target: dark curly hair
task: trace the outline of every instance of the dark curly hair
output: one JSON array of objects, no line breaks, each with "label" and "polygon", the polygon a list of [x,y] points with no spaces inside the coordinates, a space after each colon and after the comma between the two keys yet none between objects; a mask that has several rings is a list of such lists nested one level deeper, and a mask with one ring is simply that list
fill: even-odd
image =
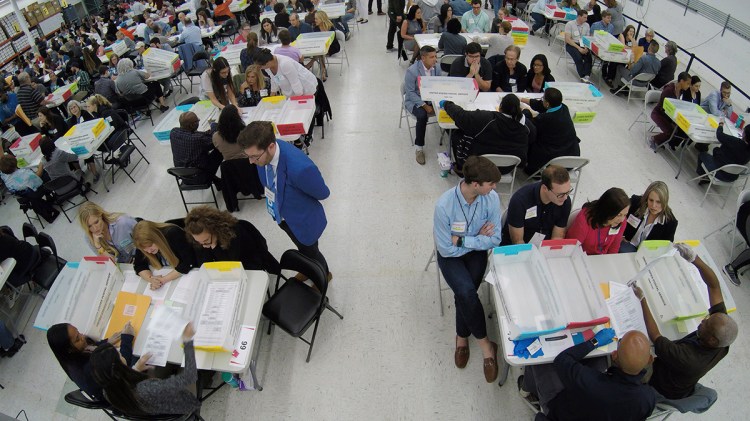
[{"label": "dark curly hair", "polygon": [[185,218],[185,230],[187,233],[190,241],[195,242],[193,235],[198,235],[206,231],[217,237],[219,246],[223,249],[227,249],[235,235],[234,227],[239,221],[227,211],[221,211],[215,208],[207,206],[200,206],[192,209]]}]

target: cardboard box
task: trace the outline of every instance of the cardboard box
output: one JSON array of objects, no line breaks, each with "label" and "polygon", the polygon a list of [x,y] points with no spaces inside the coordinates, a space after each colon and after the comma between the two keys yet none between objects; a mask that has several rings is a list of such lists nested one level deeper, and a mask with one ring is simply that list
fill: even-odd
[{"label": "cardboard box", "polygon": [[50,101],[55,103],[59,102],[61,103],[67,100],[74,94],[78,91],[78,85],[77,80],[76,82],[62,86],[58,88],[50,94],[45,98]]},{"label": "cardboard box", "polygon": [[152,75],[152,77],[161,77],[166,75],[171,76],[180,70],[181,62],[177,53],[173,53],[165,50],[153,48],[147,48],[142,54],[144,66]]},{"label": "cardboard box", "polygon": [[685,116],[706,116],[707,114],[703,108],[698,105],[691,102],[679,100],[671,98],[665,98],[663,104],[663,109],[668,116],[674,120],[677,118],[677,114],[681,113]]},{"label": "cardboard box", "polygon": [[75,125],[69,129],[67,133],[59,140],[66,142],[75,155],[85,155],[92,152],[96,149],[93,145],[99,145],[111,134],[112,129],[108,121],[104,118],[100,118]]}]

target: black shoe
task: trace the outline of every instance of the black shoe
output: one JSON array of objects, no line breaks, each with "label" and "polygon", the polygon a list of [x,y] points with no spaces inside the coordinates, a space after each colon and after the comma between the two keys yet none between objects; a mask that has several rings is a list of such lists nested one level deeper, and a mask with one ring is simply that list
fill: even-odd
[{"label": "black shoe", "polygon": [[212,181],[214,185],[218,191],[221,191],[222,189],[223,184],[221,178],[214,176]]},{"label": "black shoe", "polygon": [[304,144],[309,147],[313,141],[313,136],[308,134],[306,134],[305,136],[304,134],[303,140]]},{"label": "black shoe", "polygon": [[169,106],[165,106],[167,105],[163,106],[160,106],[159,109],[162,113],[167,112],[165,111],[169,110]]},{"label": "black shoe", "polygon": [[59,216],[60,212],[56,210],[55,209],[52,213],[47,216],[43,216],[44,219],[49,223],[53,223],[58,216]]},{"label": "black shoe", "polygon": [[734,285],[738,286],[742,285],[735,270],[731,265],[732,264],[728,264],[723,267],[723,271]]},{"label": "black shoe", "polygon": [[164,93],[164,97],[167,98],[173,93],[173,89],[170,89]]},{"label": "black shoe", "polygon": [[704,179],[699,181],[698,185],[702,185],[709,184],[709,180]]},{"label": "black shoe", "polygon": [[408,61],[408,57],[405,51],[403,49],[401,52],[401,56],[404,61]]}]

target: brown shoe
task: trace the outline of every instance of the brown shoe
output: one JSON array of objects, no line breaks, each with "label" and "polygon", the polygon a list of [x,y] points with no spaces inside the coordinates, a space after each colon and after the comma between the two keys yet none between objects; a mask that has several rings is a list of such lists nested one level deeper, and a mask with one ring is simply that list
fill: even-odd
[{"label": "brown shoe", "polygon": [[327,282],[331,282],[333,278],[333,276],[331,272],[328,272],[327,277]]},{"label": "brown shoe", "polygon": [[470,351],[468,346],[460,346],[456,345],[456,348],[454,356],[455,363],[456,367],[462,369],[466,367],[470,355]]},{"label": "brown shoe", "polygon": [[497,344],[491,341],[494,351],[494,357],[488,358],[484,358],[484,375],[487,382],[490,383],[494,382],[497,379],[499,370],[497,360]]},{"label": "brown shoe", "polygon": [[301,273],[297,273],[292,277],[301,282],[304,282],[308,280],[309,278],[309,277]]}]

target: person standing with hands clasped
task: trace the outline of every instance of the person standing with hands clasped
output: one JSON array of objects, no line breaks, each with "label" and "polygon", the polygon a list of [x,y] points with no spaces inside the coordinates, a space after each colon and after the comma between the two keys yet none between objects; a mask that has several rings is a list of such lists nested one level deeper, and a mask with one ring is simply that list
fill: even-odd
[{"label": "person standing with hands clasped", "polygon": [[435,242],[437,263],[447,283],[454,292],[456,312],[456,347],[454,356],[455,364],[458,368],[463,368],[467,365],[470,354],[468,340],[471,334],[478,340],[484,358],[483,365],[485,380],[489,383],[494,382],[498,375],[497,354],[498,345],[488,339],[484,310],[477,293],[487,266],[487,250],[499,245],[501,238],[500,224],[501,218],[499,195],[493,190],[501,177],[500,170],[485,157],[469,156],[463,167],[464,178],[457,186],[445,192],[438,201],[435,208],[433,233]]}]

